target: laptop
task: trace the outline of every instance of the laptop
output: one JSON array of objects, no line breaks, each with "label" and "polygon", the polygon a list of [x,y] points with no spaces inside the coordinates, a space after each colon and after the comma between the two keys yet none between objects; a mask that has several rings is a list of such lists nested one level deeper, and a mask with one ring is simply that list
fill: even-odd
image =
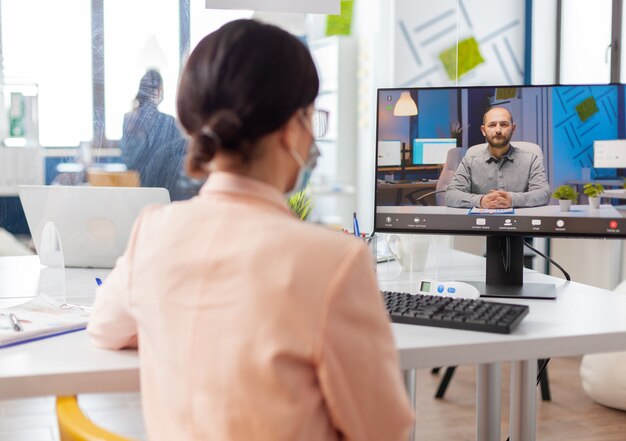
[{"label": "laptop", "polygon": [[19,196],[37,252],[41,256],[41,243],[43,227],[50,221],[54,223],[60,239],[64,262],[66,267],[112,268],[117,260],[124,252],[135,220],[142,209],[150,204],[166,204],[170,202],[169,192],[163,188],[135,187],[51,186],[22,185],[18,187]]}]

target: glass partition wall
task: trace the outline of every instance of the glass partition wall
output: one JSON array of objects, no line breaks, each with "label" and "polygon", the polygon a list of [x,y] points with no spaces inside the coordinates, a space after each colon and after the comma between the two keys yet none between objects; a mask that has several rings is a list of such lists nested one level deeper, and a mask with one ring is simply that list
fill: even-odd
[{"label": "glass partition wall", "polygon": [[[254,17],[254,11],[205,10],[204,0],[154,1],[137,0],[120,7],[115,0],[61,0],[53,5],[43,0],[0,0],[0,76],[2,91],[0,101],[0,256],[32,251],[28,228],[17,193],[17,184],[88,185],[87,171],[93,167],[114,174],[128,169],[123,157],[125,115],[134,108],[146,72],[152,68],[160,73],[159,112],[175,117],[176,88],[181,67],[188,53],[202,37],[229,20]],[[328,153],[320,161],[318,181],[318,221],[344,223],[345,212],[358,209],[361,222],[366,225],[373,219],[373,179],[364,163],[371,160],[376,145],[373,130],[376,87],[388,87],[585,82],[607,83],[619,65],[612,65],[612,41],[621,40],[621,27],[612,26],[621,2],[606,0],[597,2],[550,0],[543,1],[513,0],[504,10],[497,0],[483,0],[480,5],[464,0],[445,0],[433,3],[401,0],[377,0],[372,3],[354,1],[346,35],[329,37],[329,18],[315,14],[302,19],[306,25],[301,36],[316,53],[338,53],[331,62],[316,54],[324,85],[336,84],[321,91],[320,102],[332,103],[336,114],[331,116],[330,138],[324,141]],[[438,137],[465,142],[469,119],[463,114],[457,125],[441,128]],[[585,17],[585,33],[578,32],[580,17]],[[273,21],[279,25],[284,18],[277,14]]]}]

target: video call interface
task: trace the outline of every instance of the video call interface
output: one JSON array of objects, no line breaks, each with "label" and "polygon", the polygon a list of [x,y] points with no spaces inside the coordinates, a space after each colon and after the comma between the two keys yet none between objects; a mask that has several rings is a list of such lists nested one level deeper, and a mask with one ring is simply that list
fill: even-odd
[{"label": "video call interface", "polygon": [[[375,213],[375,231],[474,234],[497,233],[540,236],[579,235],[605,237],[626,235],[626,131],[625,86],[620,84],[604,85],[577,85],[378,89]],[[463,182],[468,194],[484,194],[476,189],[485,184],[480,164],[471,166],[472,175],[468,176],[468,164],[478,164],[472,157],[487,149],[481,129],[485,112],[494,108],[505,108],[511,113],[515,127],[509,144],[534,153],[533,159],[543,166],[543,194],[541,198],[521,196],[510,208],[483,208],[460,202],[454,191]],[[538,165],[533,162],[530,174],[520,159],[502,165],[501,173],[519,173],[517,180],[522,179],[527,188],[515,190],[520,194],[536,188]],[[565,184],[578,193],[567,211],[563,211],[553,192]],[[599,208],[592,207],[583,185],[591,183],[602,185]],[[396,105],[403,92],[408,92],[418,112],[398,112]]]}]

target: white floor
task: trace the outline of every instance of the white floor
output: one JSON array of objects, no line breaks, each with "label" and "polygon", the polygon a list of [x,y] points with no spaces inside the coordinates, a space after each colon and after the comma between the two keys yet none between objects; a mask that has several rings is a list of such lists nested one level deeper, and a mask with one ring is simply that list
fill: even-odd
[{"label": "white floor", "polygon": [[[60,441],[54,406],[55,396],[42,397],[5,401],[0,401],[0,440],[23,441]],[[115,394],[87,394],[79,395],[79,404],[84,413],[95,423],[112,432],[135,440],[146,440],[141,413],[140,397],[138,393],[117,393]]]}]

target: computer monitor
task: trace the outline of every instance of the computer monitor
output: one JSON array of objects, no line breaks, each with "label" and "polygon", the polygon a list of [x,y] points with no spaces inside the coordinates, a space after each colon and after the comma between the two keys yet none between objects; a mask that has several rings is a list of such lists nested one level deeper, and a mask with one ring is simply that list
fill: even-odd
[{"label": "computer monitor", "polygon": [[626,168],[626,140],[594,140],[593,148],[594,156],[593,164],[594,168],[607,168],[611,169],[620,168]]},{"label": "computer monitor", "polygon": [[[457,139],[458,155],[448,155],[448,163],[437,166],[422,164],[414,158],[406,162],[402,171],[406,180],[416,182],[415,190],[406,184],[396,198],[383,197],[386,190],[378,181],[394,171],[391,167],[376,166],[375,232],[469,235],[487,236],[487,271],[485,284],[481,288],[487,296],[548,298],[556,296],[554,287],[523,285],[523,237],[602,238],[626,239],[626,220],[621,205],[626,205],[626,192],[621,181],[626,166],[620,159],[626,157],[619,148],[626,138],[626,98],[624,84],[602,85],[565,85],[396,88],[378,90],[378,100],[376,132],[377,140],[398,139],[406,145],[415,139]],[[445,190],[450,182],[459,182],[459,163],[475,160],[481,149],[489,152],[481,128],[484,112],[495,107],[503,107],[510,112],[516,125],[510,144],[519,148],[530,161],[541,160],[545,171],[542,201],[534,206],[517,206],[504,210],[483,210],[460,204],[453,197],[455,192]],[[598,181],[608,188],[613,187],[598,209],[591,208],[583,191],[583,184],[600,179],[604,176],[619,176],[616,181]],[[549,196],[560,185],[570,185],[581,195],[568,212],[560,211],[559,202]],[[402,92],[408,92],[417,105],[418,115],[394,116],[392,103],[397,100]],[[604,152],[620,150],[619,160],[615,157],[597,164],[593,146],[604,146]],[[442,198],[416,197],[416,189],[423,188],[424,177],[433,182],[431,191]],[[468,192],[480,192],[477,174],[467,182],[468,167],[464,167]],[[519,179],[522,185],[530,180],[530,174]],[[442,201],[426,205],[427,200]],[[495,181],[494,187],[505,184]],[[514,190],[524,193],[528,188]],[[514,155],[511,164],[517,164]]]},{"label": "computer monitor", "polygon": [[400,167],[402,164],[402,142],[398,140],[383,140],[378,142],[377,149],[377,165],[380,167]]},{"label": "computer monitor", "polygon": [[455,138],[417,138],[413,140],[412,161],[412,165],[434,165],[445,164],[448,151],[453,148],[457,147]]}]

